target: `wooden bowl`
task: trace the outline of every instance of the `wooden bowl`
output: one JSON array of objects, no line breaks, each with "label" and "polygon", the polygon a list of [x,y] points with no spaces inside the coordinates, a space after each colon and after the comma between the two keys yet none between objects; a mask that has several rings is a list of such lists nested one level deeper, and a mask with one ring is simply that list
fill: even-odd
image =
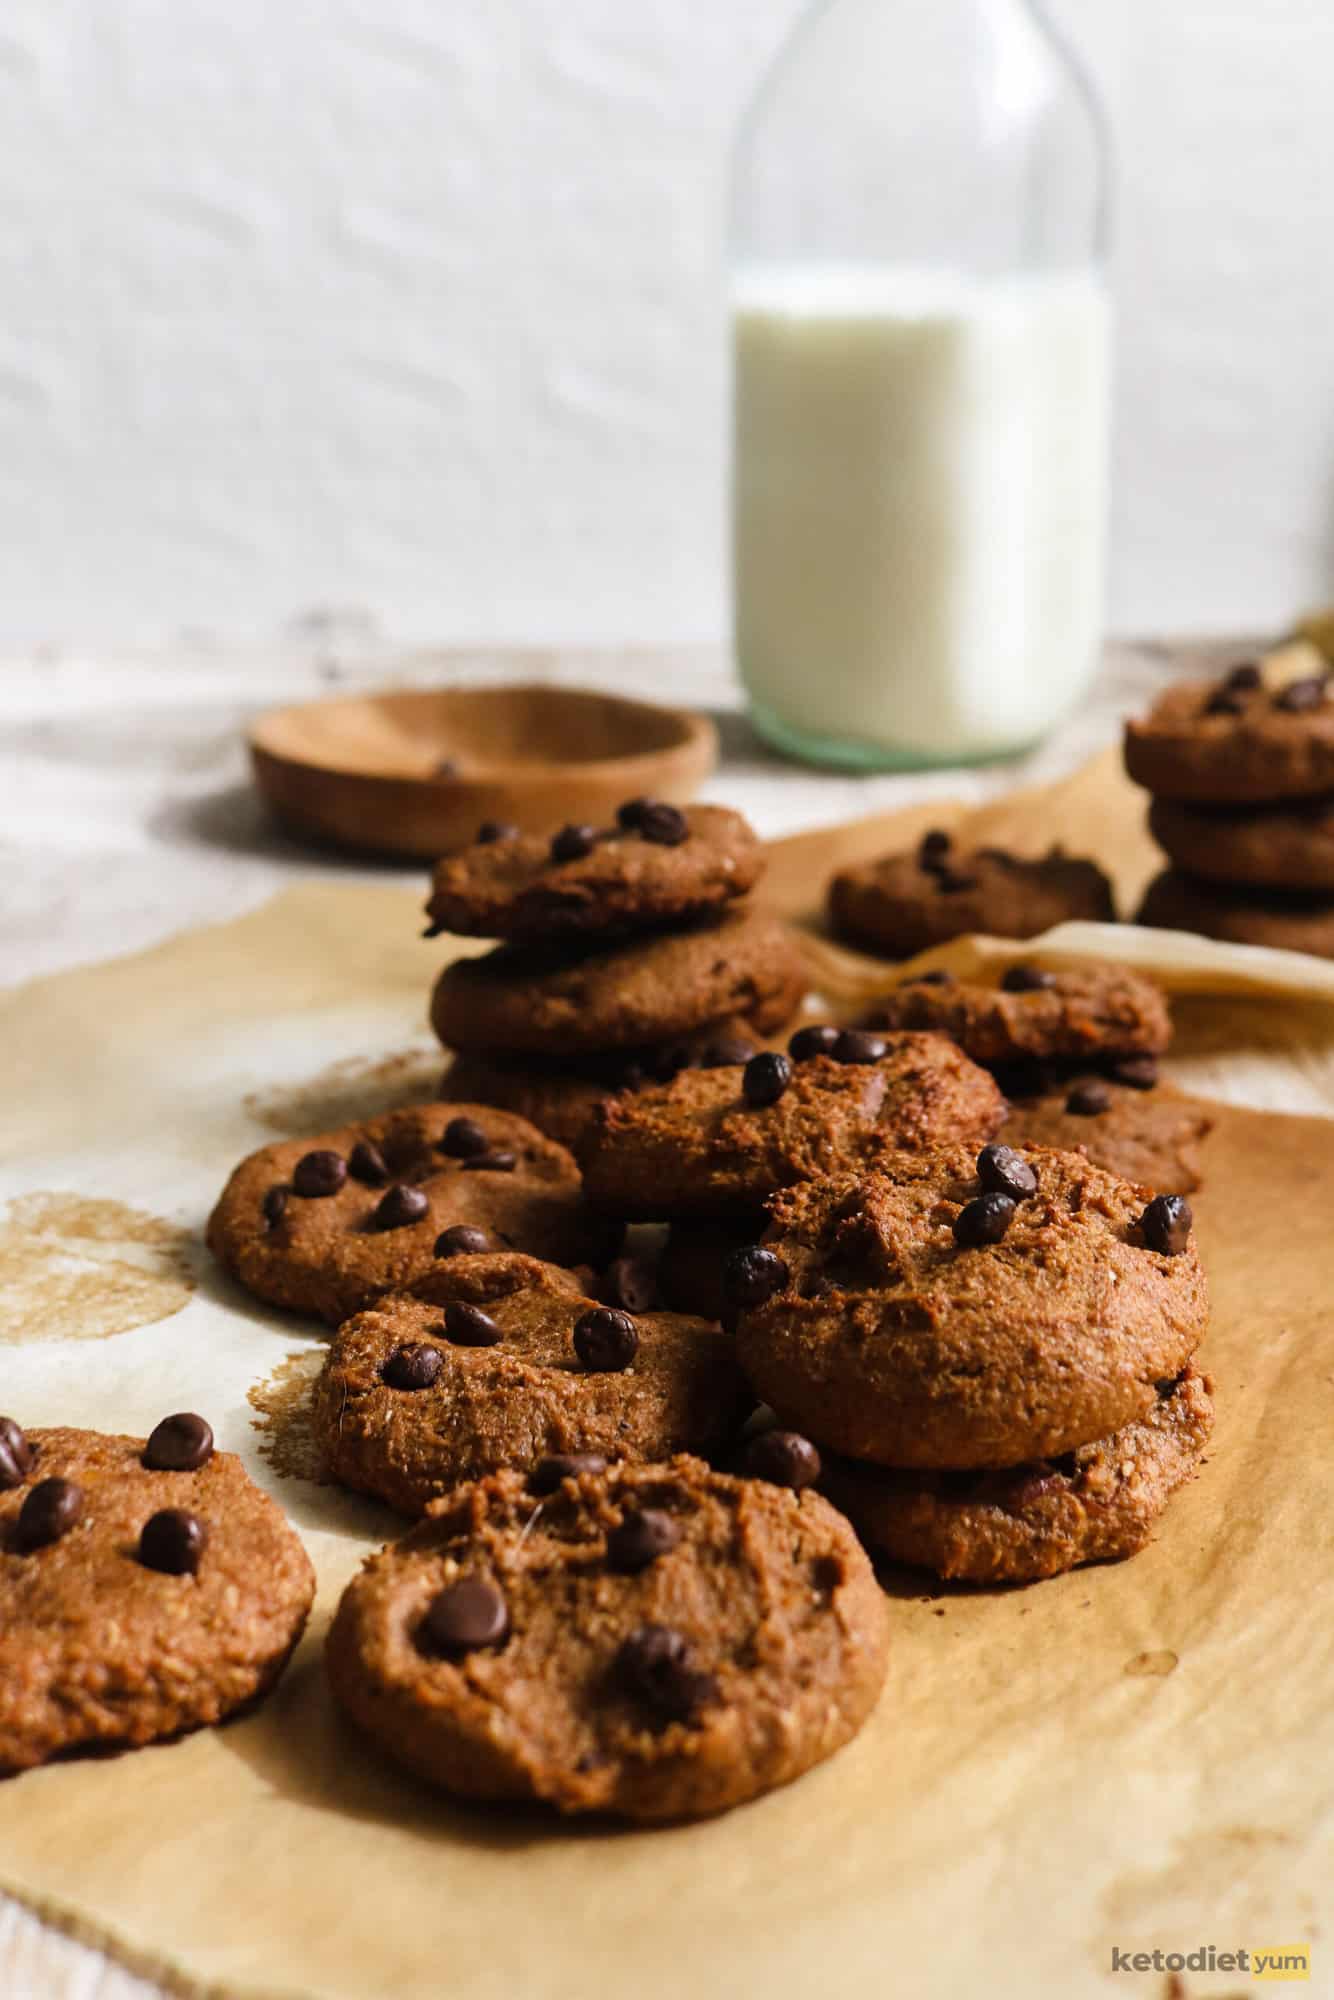
[{"label": "wooden bowl", "polygon": [[717,758],[717,731],[704,716],[589,690],[507,684],[387,693],[325,700],[269,711],[252,726],[249,743],[256,785],[281,823],[294,833],[348,849],[429,861],[472,840],[483,819],[510,821],[527,831],[548,832],[568,821],[608,824],[621,801],[644,794],[679,803],[691,798]]}]

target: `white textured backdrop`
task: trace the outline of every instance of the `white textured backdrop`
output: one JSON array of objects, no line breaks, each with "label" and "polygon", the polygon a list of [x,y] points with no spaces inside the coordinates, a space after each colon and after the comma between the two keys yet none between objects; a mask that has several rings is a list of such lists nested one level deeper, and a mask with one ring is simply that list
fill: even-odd
[{"label": "white textured backdrop", "polygon": [[[119,644],[168,639],[184,629],[237,639],[265,635],[319,606],[348,609],[403,638],[708,639],[724,630],[724,356],[720,296],[721,203],[727,138],[754,75],[796,10],[796,0],[4,0],[0,10],[0,644]],[[1120,134],[1122,340],[1111,618],[1121,630],[1263,624],[1334,583],[1334,6],[1296,0],[1055,0],[1112,96]]]}]

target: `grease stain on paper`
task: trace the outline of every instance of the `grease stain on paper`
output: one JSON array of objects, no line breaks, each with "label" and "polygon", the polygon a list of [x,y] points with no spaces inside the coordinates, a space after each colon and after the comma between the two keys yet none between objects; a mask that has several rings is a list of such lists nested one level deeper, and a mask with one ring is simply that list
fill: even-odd
[{"label": "grease stain on paper", "polygon": [[290,1351],[268,1377],[250,1386],[246,1398],[257,1414],[251,1425],[260,1434],[258,1449],[278,1475],[319,1484],[331,1484],[323,1470],[322,1455],[312,1429],[311,1394],[326,1357],[323,1348]]},{"label": "grease stain on paper", "polygon": [[187,1303],[195,1288],[186,1230],[117,1201],[63,1192],[35,1192],[10,1199],[0,1220],[0,1344],[112,1337],[171,1317]]},{"label": "grease stain on paper", "polygon": [[405,1106],[429,1102],[438,1095],[446,1053],[437,1044],[420,1044],[375,1057],[361,1056],[338,1059],[306,1079],[291,1083],[278,1083],[246,1095],[243,1108],[257,1122],[285,1136],[304,1136],[334,1130]]}]

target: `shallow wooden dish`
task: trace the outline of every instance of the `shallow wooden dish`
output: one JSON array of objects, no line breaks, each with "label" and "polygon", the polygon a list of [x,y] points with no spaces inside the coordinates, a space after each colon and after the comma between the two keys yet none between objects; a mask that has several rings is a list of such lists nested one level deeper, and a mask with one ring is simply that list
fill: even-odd
[{"label": "shallow wooden dish", "polygon": [[492,817],[545,833],[571,819],[596,824],[609,822],[620,802],[643,793],[679,803],[690,798],[717,758],[717,730],[705,717],[599,692],[524,683],[342,697],[273,710],[255,722],[248,737],[256,784],[278,819],[292,832],[356,851],[430,860],[471,840],[480,822]]}]

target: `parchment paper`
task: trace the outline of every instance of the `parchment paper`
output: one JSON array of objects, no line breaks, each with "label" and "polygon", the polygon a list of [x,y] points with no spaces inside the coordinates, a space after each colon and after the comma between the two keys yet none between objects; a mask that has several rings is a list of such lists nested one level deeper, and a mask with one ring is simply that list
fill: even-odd
[{"label": "parchment paper", "polygon": [[[887,1573],[896,1642],[884,1701],[857,1744],[798,1784],[713,1823],[647,1834],[565,1826],[538,1815],[459,1810],[384,1769],[331,1714],[318,1653],[335,1595],[362,1555],[398,1525],[374,1505],[278,1474],[260,1452],[247,1390],[320,1342],[301,1322],[266,1312],[212,1272],[198,1242],[206,1210],[231,1163],[283,1125],[307,1131],[427,1086],[436,1069],[423,1003],[442,945],[417,942],[418,900],[411,891],[322,885],[298,889],[242,922],[196,932],[142,956],[44,981],[0,1002],[0,1035],[9,1066],[0,1193],[30,1200],[11,1209],[1,1287],[18,1259],[26,1284],[0,1291],[0,1406],[29,1423],[74,1422],[142,1432],[168,1409],[199,1407],[289,1510],[320,1569],[321,1593],[312,1629],[274,1699],[250,1718],[169,1746],[45,1768],[0,1787],[0,1884],[190,1991],[358,2000],[587,2000],[588,1994],[851,2000],[873,1995],[1165,1994],[1165,1974],[1112,1973],[1112,1952],[1313,1944],[1312,1991],[1334,1992],[1334,1937],[1326,1934],[1334,1860],[1334,1679],[1328,1589],[1334,1542],[1334,1343],[1330,1291],[1334,1123],[1231,1108],[1208,1144],[1198,1214],[1215,1306],[1206,1359],[1218,1382],[1219,1430],[1204,1476],[1175,1503],[1156,1544],[1134,1561],[1015,1591],[938,1590],[909,1572]],[[1298,989],[1330,975],[1310,962],[1089,927],[1056,943],[1159,960],[1181,990],[1178,1076],[1243,1104],[1334,1109],[1334,1010]],[[1104,765],[1071,787],[977,817],[1034,847],[1053,834],[1112,863],[1123,889],[1149,869],[1137,801]],[[769,894],[792,912],[812,912],[830,866],[943,819],[936,809],[782,845]],[[59,1321],[69,1302],[159,1258],[150,1324],[129,1324],[144,1302],[101,1316],[125,1329],[75,1341]],[[815,945],[823,973],[850,999],[898,975]],[[1254,1990],[1244,1974],[1190,1975],[1180,1992],[1233,1995]]]}]

